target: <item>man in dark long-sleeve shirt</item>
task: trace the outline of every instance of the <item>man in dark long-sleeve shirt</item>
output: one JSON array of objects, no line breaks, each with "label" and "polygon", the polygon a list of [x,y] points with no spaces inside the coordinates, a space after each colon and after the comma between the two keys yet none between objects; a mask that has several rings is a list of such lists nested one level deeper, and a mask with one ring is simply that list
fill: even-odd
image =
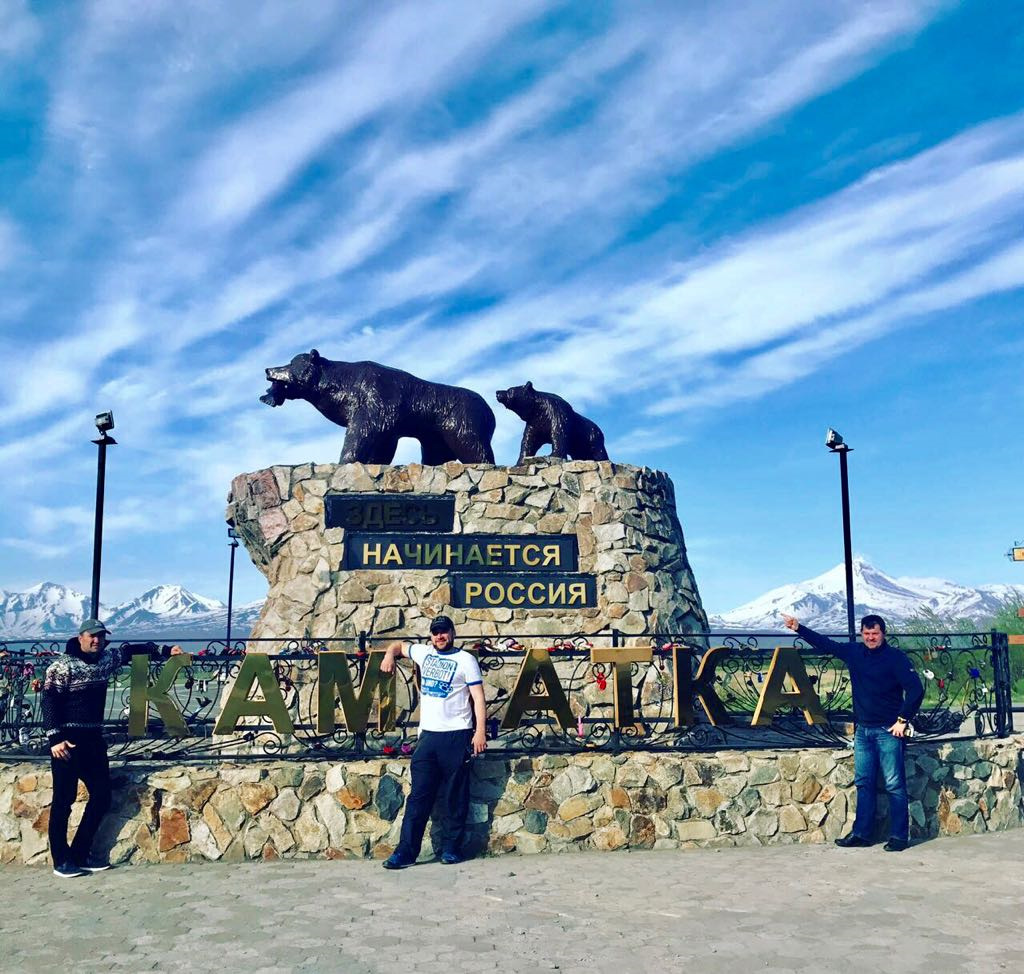
[{"label": "man in dark long-sleeve shirt", "polygon": [[857,806],[855,820],[850,834],[835,841],[841,847],[871,846],[876,804],[876,782],[878,771],[882,771],[890,805],[890,837],[885,846],[886,851],[902,851],[909,845],[909,816],[904,757],[905,738],[908,725],[916,714],[924,697],[924,688],[908,657],[885,640],[885,621],[878,615],[865,615],[861,625],[861,643],[838,643],[802,625],[794,617],[783,614],[785,625],[816,649],[835,656],[847,665],[851,678],[855,724],[855,784],[857,792]]},{"label": "man in dark long-sleeve shirt", "polygon": [[[66,651],[47,668],[42,693],[42,716],[50,746],[53,790],[48,832],[55,875],[62,878],[76,877],[107,868],[107,863],[91,856],[91,846],[102,819],[110,806],[111,792],[106,742],[101,732],[109,678],[134,654],[169,656],[182,653],[181,646],[159,647],[152,643],[124,645],[116,650],[105,645],[108,631],[96,618],[82,623],[78,636],[68,640]],[[80,780],[85,783],[89,798],[74,839],[69,846],[67,835],[70,813]]]}]

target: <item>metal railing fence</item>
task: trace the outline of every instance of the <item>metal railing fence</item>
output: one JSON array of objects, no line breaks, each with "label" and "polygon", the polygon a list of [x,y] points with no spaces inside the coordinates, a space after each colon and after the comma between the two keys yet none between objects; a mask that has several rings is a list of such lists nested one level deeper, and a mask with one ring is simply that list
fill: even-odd
[{"label": "metal railing fence", "polygon": [[[661,634],[625,637],[614,631],[596,636],[461,636],[460,643],[477,654],[485,680],[489,753],[506,756],[635,750],[673,752],[805,747],[843,747],[849,743],[853,717],[850,676],[843,664],[786,634],[737,632]],[[414,667],[400,665],[392,699],[393,725],[380,728],[379,696],[374,700],[367,726],[350,729],[341,709],[330,733],[317,732],[319,654],[345,652],[351,699],[360,699],[366,681],[378,679],[370,656],[394,638],[362,633],[337,639],[191,640],[166,637],[160,642],[181,644],[192,660],[179,673],[167,694],[187,725],[187,736],[169,737],[155,708],[150,706],[145,736],[129,737],[130,667],[124,665],[108,685],[103,727],[114,759],[160,761],[394,758],[410,753],[415,742],[419,693]],[[1013,731],[1014,702],[1024,695],[1024,676],[1011,669],[1006,633],[890,634],[890,642],[909,654],[925,684],[926,698],[915,723],[916,740],[1009,736]],[[40,703],[46,668],[64,648],[64,640],[0,640],[0,761],[37,760],[48,753]],[[286,734],[268,717],[245,717],[231,733],[213,733],[217,719],[247,653],[266,654],[293,727]],[[809,725],[801,706],[780,705],[765,726],[751,726],[771,674],[776,647],[798,647],[807,679],[828,721]],[[514,727],[505,724],[511,700],[525,691],[520,676],[525,659],[535,650],[545,650],[571,713],[571,721],[533,703]],[[640,657],[619,670],[597,650],[610,648]],[[551,691],[540,673],[526,676],[533,701]],[[150,684],[158,676],[162,663],[150,664]]]}]

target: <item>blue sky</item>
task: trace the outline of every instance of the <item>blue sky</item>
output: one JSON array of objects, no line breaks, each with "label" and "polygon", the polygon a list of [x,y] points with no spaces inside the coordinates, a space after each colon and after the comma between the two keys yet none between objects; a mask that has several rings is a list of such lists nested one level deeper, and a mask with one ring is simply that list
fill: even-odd
[{"label": "blue sky", "polygon": [[[850,457],[855,549],[890,574],[942,576],[969,583],[1024,581],[1002,553],[1024,534],[1021,299],[1024,276],[1024,10],[1017,2],[581,2],[260,3],[253,0],[50,3],[0,0],[0,461],[0,589],[17,590],[47,579],[89,590],[95,479],[94,413],[112,408],[119,445],[109,453],[103,600],[114,603],[164,581],[226,599],[228,553],[222,509],[232,476],[278,463],[335,462],[344,435],[303,402],[265,408],[263,370],[313,346],[332,359],[371,360],[479,390],[495,408],[497,461],[515,461],[522,425],[493,399],[493,390],[527,380],[562,395],[604,427],[613,459],[668,470],[705,606],[727,610],[776,585],[818,574],[842,560],[837,460],[822,445],[831,424],[855,447]],[[264,578],[241,557],[235,582],[239,599],[261,598]],[[415,445],[402,443],[399,460],[417,459]]]}]

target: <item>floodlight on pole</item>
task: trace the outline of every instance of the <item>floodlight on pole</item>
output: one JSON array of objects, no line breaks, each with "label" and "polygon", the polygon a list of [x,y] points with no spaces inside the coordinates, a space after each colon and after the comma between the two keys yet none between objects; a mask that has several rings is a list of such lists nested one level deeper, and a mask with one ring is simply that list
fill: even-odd
[{"label": "floodlight on pole", "polygon": [[230,651],[231,645],[232,612],[233,606],[233,582],[235,559],[235,554],[239,544],[237,530],[230,524],[227,529],[230,547],[229,582],[227,612],[226,650]]},{"label": "floodlight on pole", "polygon": [[100,609],[100,582],[102,551],[103,512],[104,506],[106,450],[108,445],[116,445],[116,440],[107,434],[114,428],[113,412],[107,411],[96,414],[95,425],[100,434],[99,438],[90,441],[98,445],[98,457],[96,499],[94,525],[94,543],[91,597],[91,617],[98,620]]},{"label": "floodlight on pole", "polygon": [[830,451],[839,455],[840,465],[844,543],[844,552],[848,630],[849,639],[852,643],[856,637],[853,588],[853,562],[850,517],[850,507],[847,456],[851,449],[840,434],[832,428],[827,428],[825,444]]}]

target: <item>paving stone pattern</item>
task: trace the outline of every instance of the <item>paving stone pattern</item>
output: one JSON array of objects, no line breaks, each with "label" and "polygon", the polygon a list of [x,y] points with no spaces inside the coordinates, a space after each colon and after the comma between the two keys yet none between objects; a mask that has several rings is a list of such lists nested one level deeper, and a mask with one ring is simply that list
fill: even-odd
[{"label": "paving stone pattern", "polygon": [[1020,971],[1024,965],[1019,913],[1024,897],[1024,831],[929,840],[895,856],[875,848],[844,851],[831,845],[650,852],[480,859],[453,867],[430,863],[392,874],[367,861],[306,861],[124,868],[82,879],[57,881],[45,867],[0,866],[0,971],[9,972],[243,971],[249,974],[308,972],[454,974],[497,970],[509,974],[666,974],[677,971],[730,974],[741,971],[929,974]]}]

